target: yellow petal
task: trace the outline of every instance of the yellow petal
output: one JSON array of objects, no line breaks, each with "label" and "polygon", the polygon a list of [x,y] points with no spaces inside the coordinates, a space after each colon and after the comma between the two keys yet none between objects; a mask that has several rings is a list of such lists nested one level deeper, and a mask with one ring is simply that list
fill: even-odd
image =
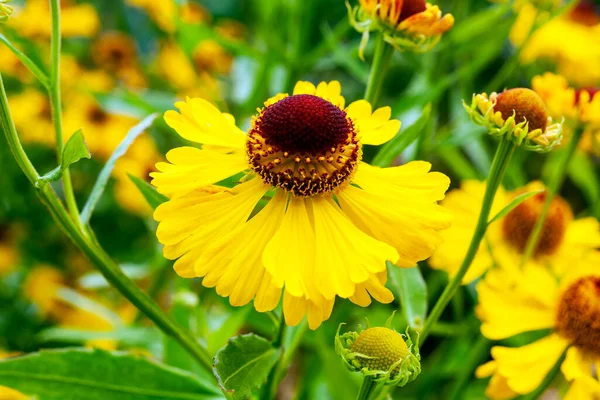
[{"label": "yellow petal", "polygon": [[240,152],[231,154],[225,154],[214,151],[197,149],[192,147],[180,147],[167,152],[167,158],[172,164],[161,162],[155,166],[161,172],[154,172],[150,174],[153,178],[152,183],[157,189],[157,191],[170,197],[180,196],[194,189],[214,184],[247,169],[248,165],[244,155]]},{"label": "yellow petal", "polygon": [[243,148],[246,136],[243,131],[236,127],[231,118],[222,114],[219,110],[207,101],[199,98],[188,99],[184,102],[178,102],[174,105],[181,111],[177,112],[172,110],[166,112],[164,117],[167,124],[185,139],[195,142],[211,145],[235,148]]},{"label": "yellow petal", "polygon": [[315,95],[322,98],[343,109],[345,104],[345,100],[343,96],[341,96],[341,87],[338,81],[324,82],[319,83],[316,88],[312,83],[304,81],[299,81],[295,86],[293,93],[294,95],[303,94]]},{"label": "yellow petal", "polygon": [[304,297],[297,297],[293,296],[286,291],[284,291],[283,302],[283,309],[284,317],[285,321],[288,326],[295,326],[299,324],[306,314],[307,308],[307,302]]},{"label": "yellow petal", "polygon": [[401,127],[401,123],[399,120],[391,119],[391,108],[387,107],[380,108],[371,113],[372,107],[366,100],[360,100],[350,104],[345,110],[349,118],[353,121],[354,125],[357,130],[363,144],[376,145],[380,145],[387,142],[397,134]]},{"label": "yellow petal", "polygon": [[256,297],[254,301],[254,305],[255,309],[259,312],[265,312],[272,311],[278,304],[280,300],[282,289],[273,284],[271,275],[265,272],[263,279],[259,288],[257,292]]},{"label": "yellow petal", "polygon": [[368,235],[359,229],[343,214],[339,208],[331,199],[321,198],[313,198],[312,203],[314,218],[316,241],[316,262],[314,279],[320,292],[326,299],[331,300],[336,295],[347,298],[353,295],[355,290],[355,285],[367,281],[371,275],[386,270],[386,260],[394,262],[398,259],[398,254],[394,248]]},{"label": "yellow petal", "polygon": [[[262,262],[262,254],[266,246],[277,230],[283,218],[287,196],[282,193],[278,193],[258,214],[232,231],[217,239],[210,245],[197,262],[196,275],[204,276],[203,285],[207,287],[216,286],[216,291],[220,295],[228,298],[232,306],[241,306],[246,304],[254,298],[265,276],[266,272]],[[267,275],[266,279],[271,283],[271,277]]]},{"label": "yellow petal", "polygon": [[349,185],[338,197],[341,207],[351,220],[362,230],[373,237],[394,247],[398,252],[399,258],[396,262],[399,267],[414,267],[418,261],[428,258],[433,252],[436,246],[441,243],[441,236],[437,231],[448,227],[450,223],[450,215],[445,209],[432,202],[424,202],[417,199],[410,199],[370,192]]},{"label": "yellow petal", "polygon": [[564,400],[595,400],[600,398],[600,382],[592,377],[587,377],[576,380],[572,383],[569,389],[564,398]]},{"label": "yellow petal", "polygon": [[567,380],[570,381],[585,377],[591,377],[593,370],[591,357],[586,357],[584,353],[577,347],[571,347],[567,350],[567,354],[565,359],[561,366],[561,371]]},{"label": "yellow petal", "polygon": [[367,282],[357,285],[356,288],[355,294],[348,299],[359,306],[366,307],[371,304],[371,296],[380,303],[387,304],[393,301],[394,297],[391,291],[384,286],[387,280],[387,270],[376,275],[372,275]]},{"label": "yellow petal", "polygon": [[491,377],[485,392],[486,396],[491,399],[498,400],[512,399],[518,395],[518,394],[508,387],[507,378],[497,373],[497,362],[492,360],[478,367],[475,372],[475,376],[478,378],[482,378]]},{"label": "yellow petal", "polygon": [[527,394],[537,388],[550,370],[556,363],[569,344],[569,341],[556,334],[550,335],[531,344],[517,348],[498,347],[493,347],[491,352],[498,365],[498,372],[507,378],[508,385],[511,389],[520,394]]},{"label": "yellow petal", "polygon": [[266,247],[263,256],[263,262],[267,270],[274,279],[274,283],[280,287],[285,286],[287,292],[296,297],[310,297],[315,295],[316,289],[313,278],[315,265],[314,257],[315,239],[315,233],[310,221],[304,199],[292,197],[280,227]]}]

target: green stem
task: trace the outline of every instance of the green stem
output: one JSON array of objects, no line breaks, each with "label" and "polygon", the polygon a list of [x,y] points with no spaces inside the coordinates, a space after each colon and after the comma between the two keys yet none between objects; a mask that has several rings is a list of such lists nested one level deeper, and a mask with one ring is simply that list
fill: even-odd
[{"label": "green stem", "polygon": [[[281,349],[280,357],[269,373],[267,380],[261,395],[261,400],[268,400],[276,398],[277,390],[283,374],[287,369],[287,364],[285,363],[285,359],[283,349]],[[283,314],[280,317],[278,329],[272,341],[272,346],[275,348],[282,348],[285,334],[286,332],[286,326]]]},{"label": "green stem", "polygon": [[371,377],[367,376],[365,376],[363,380],[362,384],[357,397],[357,400],[369,400],[374,392],[375,389],[377,385]]},{"label": "green stem", "polygon": [[394,51],[392,46],[385,42],[383,33],[379,33],[376,39],[375,52],[364,97],[374,108],[379,98],[381,87],[390,61]]},{"label": "green stem", "polygon": [[497,190],[501,183],[511,157],[516,147],[517,146],[507,139],[501,139],[492,163],[480,212],[478,221],[467,252],[459,270],[446,287],[426,320],[425,324],[420,334],[420,343],[424,343],[428,335],[441,316],[444,310],[460,286],[462,280],[466,274],[479,248],[479,246],[487,230],[489,216],[494,198]]},{"label": "green stem", "polygon": [[559,373],[562,364],[566,356],[567,350],[565,350],[554,366],[552,368],[545,377],[539,386],[532,392],[526,395],[519,397],[520,400],[536,400],[543,395]]},{"label": "green stem", "polygon": [[[60,20],[60,7],[59,0],[50,0],[52,25],[51,47],[50,84],[48,89],[56,138],[56,144],[58,164],[62,165],[62,156],[64,145],[63,137],[62,116],[61,96],[60,85],[60,65],[61,43]],[[79,227],[79,210],[74,195],[69,168],[63,170],[63,185],[66,204],[72,219]]]},{"label": "green stem", "polygon": [[533,228],[526,245],[521,262],[521,266],[525,265],[534,253],[539,241],[541,232],[549,211],[551,203],[554,197],[563,183],[567,173],[568,166],[574,155],[584,130],[582,126],[578,126],[575,130],[568,145],[565,153],[556,166],[555,173],[551,175],[550,181],[547,185],[547,193],[542,210]]},{"label": "green stem", "polygon": [[491,345],[491,341],[481,335],[478,340],[473,344],[462,368],[454,378],[454,382],[450,391],[449,400],[456,400],[464,398],[463,390],[473,375],[473,373],[477,367],[486,357],[489,353],[489,350]]},{"label": "green stem", "polygon": [[166,334],[171,336],[183,346],[197,361],[209,371],[212,371],[212,359],[208,351],[197,342],[194,337],[184,331],[167,316],[153,301],[132,282],[110,258],[99,245],[94,242],[82,232],[79,225],[69,215],[49,183],[40,181],[39,175],[27,156],[19,140],[9,108],[6,94],[4,88],[1,75],[0,76],[0,108],[1,124],[9,146],[18,164],[28,179],[38,190],[38,194],[41,200],[45,204],[56,221],[65,233],[84,254],[100,271],[106,279],[110,283],[150,319]]}]

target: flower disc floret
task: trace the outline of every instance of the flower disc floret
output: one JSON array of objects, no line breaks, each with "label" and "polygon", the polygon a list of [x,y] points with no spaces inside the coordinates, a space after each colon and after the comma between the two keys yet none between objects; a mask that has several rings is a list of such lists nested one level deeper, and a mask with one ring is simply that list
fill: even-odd
[{"label": "flower disc floret", "polygon": [[545,104],[540,97],[530,89],[522,88],[515,88],[499,94],[493,93],[489,96],[484,93],[474,95],[471,105],[463,104],[470,116],[472,121],[487,128],[490,135],[497,137],[502,137],[512,141],[517,145],[527,150],[539,152],[548,152],[562,141],[562,123],[553,123],[552,118],[548,116]]},{"label": "flower disc floret", "polygon": [[387,385],[403,386],[412,381],[419,375],[421,370],[418,343],[413,345],[407,330],[406,335],[402,335],[392,329],[385,327],[375,327],[357,332],[350,331],[340,336],[340,325],[335,339],[336,351],[342,358],[347,368],[353,371],[360,371],[363,375],[371,377],[377,382]]},{"label": "flower disc floret", "polygon": [[361,156],[360,145],[353,124],[344,111],[330,102],[314,95],[301,94],[286,97],[268,106],[253,120],[247,143],[247,152],[252,169],[267,183],[290,192],[297,196],[309,196],[332,192],[347,182],[354,172]]},{"label": "flower disc floret", "polygon": [[563,294],[560,300],[557,312],[557,331],[566,338],[570,339],[573,344],[600,358],[600,277],[596,276],[587,276],[578,280],[569,286]]},{"label": "flower disc floret", "polygon": [[[544,192],[535,195],[529,198],[520,204],[505,217],[502,222],[502,230],[504,239],[521,253],[523,252],[533,229],[541,213],[548,193]],[[569,204],[559,196],[554,196],[551,202],[549,210],[540,235],[540,239],[534,251],[534,256],[546,255],[550,255],[555,253],[563,242],[567,229],[568,224],[573,220],[573,215]]]}]

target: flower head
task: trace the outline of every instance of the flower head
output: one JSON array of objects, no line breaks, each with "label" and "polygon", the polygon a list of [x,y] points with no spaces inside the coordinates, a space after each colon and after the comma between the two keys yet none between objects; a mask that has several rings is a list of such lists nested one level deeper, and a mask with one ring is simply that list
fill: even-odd
[{"label": "flower head", "polygon": [[[463,282],[468,283],[483,275],[487,270],[495,265],[504,269],[513,270],[520,264],[523,252],[533,227],[541,212],[547,195],[545,187],[539,182],[532,182],[525,186],[509,192],[500,187],[492,205],[491,217],[496,215],[515,198],[526,193],[535,193],[520,204],[505,216],[490,224],[485,237]],[[533,262],[553,265],[557,274],[566,272],[557,268],[567,268],[586,254],[600,247],[600,225],[594,217],[574,219],[570,205],[561,196],[554,196],[536,248],[533,254]],[[432,267],[447,271],[451,276],[456,273],[467,250],[473,230],[476,224],[485,189],[485,183],[477,181],[466,181],[461,184],[461,188],[449,192],[442,205],[453,212],[454,218],[453,226],[441,233],[445,240],[434,253],[429,262]]]},{"label": "flower head", "polygon": [[359,372],[372,378],[377,382],[387,385],[403,386],[417,378],[421,371],[418,343],[414,345],[407,331],[405,336],[388,327],[375,327],[364,330],[360,329],[356,332],[352,331],[340,335],[340,329],[343,324],[339,325],[335,340],[336,352],[341,356],[344,363],[349,370]]},{"label": "flower head", "polygon": [[369,32],[377,30],[383,33],[386,41],[399,50],[405,50],[417,52],[425,52],[430,50],[439,42],[441,35],[450,29],[454,23],[454,17],[450,14],[443,16],[438,6],[431,5],[423,0],[359,0],[359,5],[353,8],[347,3],[350,21],[357,31],[363,33],[363,39],[360,49],[361,58],[368,39]]},{"label": "flower head", "polygon": [[[374,110],[368,102],[360,100],[346,106],[338,81],[316,85],[299,81],[292,95],[280,94],[266,101],[253,119],[248,133],[237,128],[231,115],[222,113],[204,99],[191,99],[175,104],[181,112],[167,111],[165,121],[187,140],[203,144],[203,148],[181,147],[167,152],[168,163],[158,163],[152,183],[171,200],[156,208],[154,216],[159,222],[157,233],[167,258],[176,259],[174,270],[183,277],[202,277],[204,286],[216,288],[218,294],[229,297],[231,305],[240,306],[253,300],[257,311],[269,311],[276,307],[283,291],[283,308],[287,324],[295,326],[307,313],[310,327],[315,328],[329,317],[336,297],[348,298],[361,306],[369,305],[372,297],[382,302],[390,302],[393,296],[386,286],[386,260],[402,267],[413,267],[417,261],[427,258],[440,242],[439,231],[450,226],[450,214],[436,204],[444,195],[449,183],[447,176],[430,171],[429,163],[413,162],[402,166],[382,169],[361,162],[363,144],[379,145],[391,139],[400,129],[400,121],[392,119],[389,106]],[[227,180],[237,183],[231,188],[224,185]]]},{"label": "flower head", "polygon": [[514,88],[498,94],[493,92],[489,97],[486,93],[474,95],[470,106],[464,103],[465,108],[474,122],[487,128],[490,135],[498,137],[503,137],[528,150],[539,152],[546,152],[551,150],[555,145],[559,144],[562,138],[562,123],[552,123],[552,118],[548,116],[546,106],[540,96],[530,89],[520,88]]},{"label": "flower head", "polygon": [[[480,377],[492,376],[486,395],[493,399],[506,399],[529,393],[537,387],[566,350],[566,357],[561,366],[562,373],[571,384],[570,390],[565,398],[596,398],[600,393],[600,383],[594,375],[594,365],[600,361],[600,277],[597,267],[600,262],[600,253],[596,252],[579,259],[566,275],[558,278],[550,269],[534,264],[527,264],[523,270],[511,271],[500,269],[492,270],[477,287],[480,302],[476,312],[482,321],[481,330],[484,336],[494,340],[501,340],[525,332],[548,329],[549,333],[543,338],[525,346],[513,347],[493,346],[491,353],[493,360],[481,367],[476,374]],[[584,381],[589,385],[581,386]]]}]

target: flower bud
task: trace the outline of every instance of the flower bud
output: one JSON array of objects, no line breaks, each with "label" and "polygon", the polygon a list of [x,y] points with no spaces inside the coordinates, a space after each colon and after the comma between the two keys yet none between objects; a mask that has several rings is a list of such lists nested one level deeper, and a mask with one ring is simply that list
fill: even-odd
[{"label": "flower bud", "polygon": [[348,369],[355,372],[360,372],[364,375],[370,377],[376,382],[386,385],[403,386],[415,379],[421,372],[418,343],[414,345],[408,334],[408,328],[406,335],[402,335],[392,329],[385,327],[375,327],[364,330],[360,329],[359,332],[348,332],[340,335],[341,324],[335,337],[336,351],[342,358]]},{"label": "flower bud", "polygon": [[553,123],[547,112],[546,106],[540,96],[530,89],[522,88],[515,88],[503,92],[499,94],[493,93],[488,97],[486,93],[474,95],[471,106],[464,105],[473,122],[487,128],[490,135],[499,137],[503,137],[528,150],[539,152],[548,152],[562,140],[562,123]]},{"label": "flower bud", "polygon": [[0,23],[1,23],[5,22],[12,13],[13,12],[13,8],[7,4],[7,3],[11,1],[12,0],[0,0]]}]

